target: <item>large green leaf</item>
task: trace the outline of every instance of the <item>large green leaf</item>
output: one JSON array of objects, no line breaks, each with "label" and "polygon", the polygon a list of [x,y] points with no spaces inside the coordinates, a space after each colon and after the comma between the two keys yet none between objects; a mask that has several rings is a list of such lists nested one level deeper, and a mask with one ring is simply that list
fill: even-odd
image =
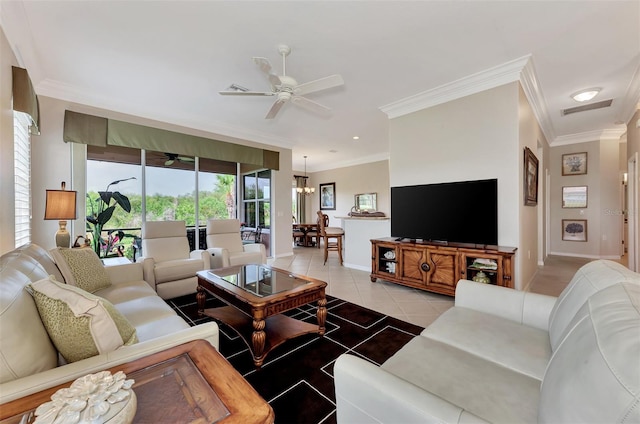
[{"label": "large green leaf", "polygon": [[97,221],[100,225],[104,225],[105,224],[110,220],[112,216],[116,206],[114,205],[109,207],[102,212],[97,216]]},{"label": "large green leaf", "polygon": [[113,199],[115,199],[118,205],[120,205],[125,212],[129,213],[131,210],[131,205],[129,200],[127,196],[123,195],[119,192],[113,192]]}]

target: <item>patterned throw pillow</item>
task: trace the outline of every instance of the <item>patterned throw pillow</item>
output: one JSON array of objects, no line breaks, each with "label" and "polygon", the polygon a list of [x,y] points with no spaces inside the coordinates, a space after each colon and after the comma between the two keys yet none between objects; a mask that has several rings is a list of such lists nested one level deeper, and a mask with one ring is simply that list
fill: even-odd
[{"label": "patterned throw pillow", "polygon": [[90,248],[55,248],[50,251],[64,278],[66,283],[80,288],[91,293],[110,286],[111,282],[103,264],[96,253]]},{"label": "patterned throw pillow", "polygon": [[113,351],[125,345],[130,345],[138,342],[136,330],[120,312],[108,301],[78,288],[48,278],[30,284],[25,287],[33,296],[41,319],[51,339],[58,350],[67,362],[73,362],[100,354]]}]

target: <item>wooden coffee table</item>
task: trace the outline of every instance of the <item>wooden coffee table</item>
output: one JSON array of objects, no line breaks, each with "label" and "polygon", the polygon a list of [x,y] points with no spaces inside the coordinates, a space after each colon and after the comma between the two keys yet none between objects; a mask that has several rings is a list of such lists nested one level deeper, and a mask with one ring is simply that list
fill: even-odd
[{"label": "wooden coffee table", "polygon": [[[269,424],[274,423],[274,413],[270,406],[209,342],[202,340],[197,340],[124,364],[108,369],[113,373],[121,370],[130,378],[135,380],[133,388],[137,398],[137,409],[133,423],[205,423],[242,424],[246,423]],[[25,417],[39,405],[50,400],[51,395],[61,388],[70,386],[70,382],[0,405],[0,424],[18,424]]]},{"label": "wooden coffee table", "polygon": [[[252,264],[198,272],[198,289],[197,298],[199,314],[208,316],[226,324],[236,331],[249,347],[256,367],[261,367],[268,352],[287,340],[304,334],[317,333],[321,336],[325,334],[326,306],[325,290],[327,283],[319,280],[264,265]],[[317,326],[283,315],[287,311],[310,303],[317,302]],[[205,290],[229,305],[205,310]]]}]

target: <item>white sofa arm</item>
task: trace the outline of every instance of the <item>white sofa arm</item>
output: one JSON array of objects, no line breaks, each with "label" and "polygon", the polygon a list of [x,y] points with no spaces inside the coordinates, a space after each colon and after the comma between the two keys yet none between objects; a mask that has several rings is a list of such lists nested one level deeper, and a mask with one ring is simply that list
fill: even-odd
[{"label": "white sofa arm", "polygon": [[209,269],[211,268],[210,263],[211,254],[206,250],[195,250],[190,252],[190,258],[197,259],[201,259],[203,262],[203,269]]},{"label": "white sofa arm", "polygon": [[155,272],[154,274],[155,260],[151,257],[139,257],[136,261],[136,263],[141,263],[143,267],[143,278],[157,293],[156,285]]},{"label": "white sofa arm", "polygon": [[132,263],[130,264],[126,264],[109,266],[105,267],[105,269],[113,285],[114,284],[125,283],[131,281],[144,281],[143,263]]},{"label": "white sofa arm", "polygon": [[350,423],[442,423],[484,422],[482,419],[402,379],[367,361],[349,354],[340,355],[334,365],[335,390],[337,407],[337,422],[341,424]]},{"label": "white sofa arm", "polygon": [[260,243],[252,243],[243,245],[244,252],[257,252],[261,253],[262,259],[262,264],[266,264],[266,249],[264,244]]},{"label": "white sofa arm", "polygon": [[193,340],[205,339],[218,350],[218,325],[213,322],[208,322],[181,331],[129,346],[125,346],[112,352],[99,355],[8,382],[0,385],[0,404],[8,402],[75,379],[85,375],[100,371],[156,353]]},{"label": "white sofa arm", "polygon": [[229,251],[225,248],[208,248],[207,251],[210,255],[210,268],[214,269],[226,267],[230,266],[230,262]]},{"label": "white sofa arm", "polygon": [[502,317],[521,324],[548,331],[551,311],[557,299],[556,297],[521,291],[505,287],[473,282],[468,280],[461,280],[457,282],[455,297],[455,307],[462,307]]}]

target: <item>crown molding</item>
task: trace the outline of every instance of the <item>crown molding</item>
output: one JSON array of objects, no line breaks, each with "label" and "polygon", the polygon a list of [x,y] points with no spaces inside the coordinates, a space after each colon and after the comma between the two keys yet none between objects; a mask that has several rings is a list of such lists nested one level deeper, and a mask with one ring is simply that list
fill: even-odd
[{"label": "crown molding", "polygon": [[591,131],[556,137],[551,145],[549,146],[554,147],[575,144],[588,142],[614,140],[619,141],[626,132],[626,126],[620,126],[620,128],[614,128],[602,130],[597,130]]},{"label": "crown molding", "polygon": [[628,87],[627,92],[623,99],[623,103],[620,107],[621,112],[620,115],[620,121],[628,123],[635,113],[636,111],[640,109],[640,64],[636,69],[636,70]]},{"label": "crown molding", "polygon": [[556,139],[555,130],[549,115],[544,96],[537,78],[533,62],[533,58],[529,55],[529,59],[525,64],[521,72],[520,81],[522,88],[532,108],[534,114],[549,144]]},{"label": "crown molding", "polygon": [[224,141],[235,142],[242,145],[246,141],[290,149],[295,145],[294,141],[284,138],[242,128],[238,128],[217,122],[213,122],[209,120],[201,121],[188,116],[179,116],[173,115],[169,116],[142,106],[137,106],[130,103],[123,103],[115,102],[110,98],[92,94],[86,90],[73,85],[67,84],[56,80],[46,79],[35,87],[36,92],[40,95],[74,103],[81,105],[115,112],[119,114],[129,115],[141,118],[208,132],[222,137]]},{"label": "crown molding", "polygon": [[392,119],[430,107],[484,91],[515,81],[519,81],[522,70],[530,60],[531,54],[494,67],[423,92],[416,94],[381,107],[379,109]]},{"label": "crown molding", "polygon": [[347,161],[326,163],[326,166],[320,166],[309,169],[309,172],[316,172],[332,170],[342,168],[359,165],[367,164],[371,163],[390,159],[390,156],[388,152],[367,156],[361,157]]}]

